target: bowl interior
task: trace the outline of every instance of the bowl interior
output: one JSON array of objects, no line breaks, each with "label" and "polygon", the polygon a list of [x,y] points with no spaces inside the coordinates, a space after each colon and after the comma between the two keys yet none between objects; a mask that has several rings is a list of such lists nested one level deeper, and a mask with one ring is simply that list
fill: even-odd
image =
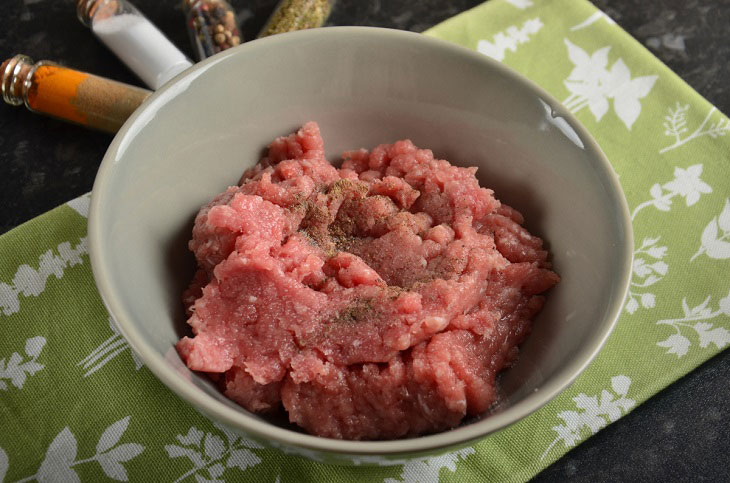
[{"label": "bowl interior", "polygon": [[[631,259],[631,237],[625,202],[610,166],[586,132],[548,95],[481,55],[417,34],[368,28],[329,28],[277,36],[249,43],[201,63],[157,92],[126,124],[107,152],[94,187],[89,231],[94,272],[102,298],[127,338],[153,372],[180,395],[213,416],[254,435],[309,448],[352,453],[383,453],[428,449],[471,439],[502,427],[539,408],[572,381],[596,353],[612,327],[625,294]],[[546,239],[562,282],[552,290],[515,367],[503,374],[501,403],[491,416],[449,432],[410,440],[374,443],[338,442],[275,427],[227,400],[204,378],[187,370],[173,346],[187,332],[179,296],[193,274],[193,259],[186,246],[195,213],[216,194],[237,182],[243,170],[258,161],[265,145],[277,136],[288,134],[310,119],[320,123],[328,157],[335,160],[342,151],[407,138],[458,165],[477,166],[481,185],[494,189],[498,198],[523,212],[528,229]]]}]

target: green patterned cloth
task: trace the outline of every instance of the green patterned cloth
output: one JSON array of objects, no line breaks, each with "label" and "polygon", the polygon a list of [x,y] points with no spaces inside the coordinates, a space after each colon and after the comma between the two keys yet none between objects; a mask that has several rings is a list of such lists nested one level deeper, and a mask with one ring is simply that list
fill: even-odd
[{"label": "green patterned cloth", "polygon": [[134,355],[105,312],[93,282],[85,241],[88,197],[82,197],[41,216],[0,237],[0,434],[0,481],[87,481],[255,481],[259,482],[344,481],[525,481],[569,450],[730,344],[730,180],[727,176],[730,122],[600,11],[584,0],[493,0],[429,30],[426,35],[443,38],[497,59],[535,81],[565,103],[594,135],[619,174],[632,213],[636,244],[631,290],[616,329],[599,356],[574,385],[533,416],[470,447],[437,457],[410,460],[376,460],[378,467],[338,467],[315,462],[261,446],[209,421],[165,388]]}]

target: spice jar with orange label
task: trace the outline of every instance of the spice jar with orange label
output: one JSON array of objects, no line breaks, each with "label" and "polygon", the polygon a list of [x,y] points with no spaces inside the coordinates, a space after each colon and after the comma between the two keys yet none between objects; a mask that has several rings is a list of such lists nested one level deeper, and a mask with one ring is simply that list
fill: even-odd
[{"label": "spice jar with orange label", "polygon": [[1,64],[0,69],[0,88],[4,102],[13,105],[25,105],[29,110],[104,131],[115,133],[132,113],[151,93],[147,90],[65,67],[48,61],[33,62],[28,56],[17,55]]}]

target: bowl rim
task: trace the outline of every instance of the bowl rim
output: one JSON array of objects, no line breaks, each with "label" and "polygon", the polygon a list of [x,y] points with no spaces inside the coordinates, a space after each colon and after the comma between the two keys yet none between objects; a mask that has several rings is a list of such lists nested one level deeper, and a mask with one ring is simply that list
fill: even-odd
[{"label": "bowl rim", "polygon": [[[633,257],[633,233],[629,209],[625,196],[613,167],[591,134],[557,99],[535,83],[502,64],[484,55],[453,43],[423,34],[387,28],[338,26],[287,33],[251,41],[200,62],[178,75],[146,99],[118,131],[103,158],[93,185],[88,222],[89,254],[94,278],[101,298],[110,315],[116,322],[122,334],[153,374],[178,396],[207,415],[259,439],[283,445],[347,456],[388,456],[432,452],[465,445],[518,422],[541,408],[570,386],[598,354],[616,325],[629,287]],[[618,204],[618,213],[625,235],[622,260],[616,262],[620,289],[606,310],[609,323],[604,325],[602,334],[597,335],[587,357],[574,361],[558,371],[547,384],[508,408],[474,423],[443,432],[412,438],[381,441],[352,441],[315,436],[280,427],[239,411],[211,397],[192,385],[170,367],[168,361],[149,345],[130,321],[130,316],[122,303],[115,298],[102,243],[101,205],[111,172],[126,138],[137,130],[138,121],[157,105],[164,102],[168,94],[175,96],[177,86],[195,78],[213,65],[229,57],[277,44],[294,43],[323,36],[350,37],[355,34],[367,37],[421,43],[429,48],[440,49],[471,62],[478,62],[538,96],[552,108],[554,117],[562,117],[582,140],[585,150],[594,152],[597,164],[614,193]]]}]

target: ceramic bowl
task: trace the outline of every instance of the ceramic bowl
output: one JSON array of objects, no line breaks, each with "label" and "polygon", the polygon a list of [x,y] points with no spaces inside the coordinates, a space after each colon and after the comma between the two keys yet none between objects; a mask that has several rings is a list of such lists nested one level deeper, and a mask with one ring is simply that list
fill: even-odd
[{"label": "ceramic bowl", "polygon": [[[509,425],[536,411],[569,385],[594,358],[614,326],[629,283],[632,254],[632,234],[627,205],[612,167],[588,132],[550,95],[519,75],[478,53],[418,34],[377,28],[338,27],[291,33],[254,41],[199,63],[158,90],[123,126],[105,155],[94,185],[89,222],[90,256],[98,289],[109,311],[127,340],[152,372],[174,392],[207,415],[268,444],[333,463],[366,462],[374,458],[433,454],[462,446]],[[335,160],[342,151],[406,138],[461,166],[477,166],[480,182],[524,214],[528,230],[546,239],[562,282],[552,290],[516,365],[501,376],[501,401],[490,413],[447,432],[408,439],[374,442],[342,441],[308,435],[254,415],[224,397],[207,379],[186,369],[173,346],[188,330],[179,297],[193,274],[193,258],[186,246],[196,211],[229,185],[235,185],[243,170],[257,162],[268,141],[293,131],[310,119],[319,122],[329,157]]]}]

